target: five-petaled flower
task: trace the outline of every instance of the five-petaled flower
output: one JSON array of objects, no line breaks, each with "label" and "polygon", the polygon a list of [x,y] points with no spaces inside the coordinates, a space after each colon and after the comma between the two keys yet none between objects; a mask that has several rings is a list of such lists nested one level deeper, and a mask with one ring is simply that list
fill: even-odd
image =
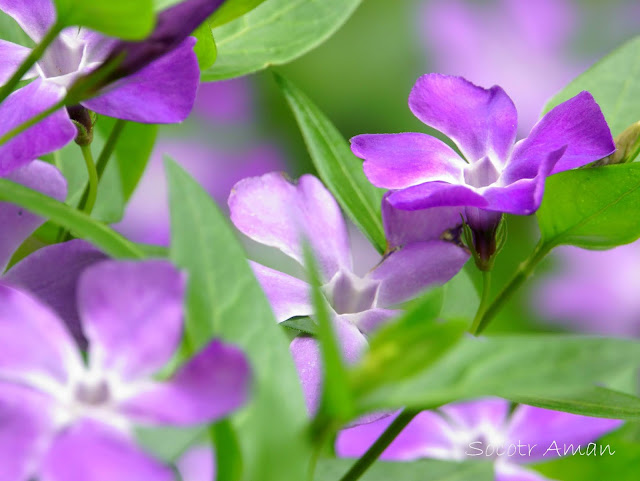
[{"label": "five-petaled flower", "polygon": [[[366,335],[398,313],[396,306],[410,299],[429,287],[447,282],[460,270],[469,257],[466,251],[455,243],[440,239],[443,233],[459,224],[460,220],[452,209],[438,209],[415,213],[398,211],[383,201],[383,215],[390,251],[375,268],[362,277],[354,274],[346,225],[337,202],[316,177],[306,174],[294,185],[278,172],[241,180],[233,189],[228,201],[232,220],[238,229],[257,242],[276,248],[303,265],[303,246],[306,238],[318,261],[324,292],[334,312],[335,328],[347,361],[355,361],[367,344]],[[279,322],[293,317],[313,315],[308,283],[298,278],[253,262],[253,268],[274,310]],[[309,409],[314,412],[319,400],[322,375],[317,341],[310,337],[297,337],[291,344],[291,350],[300,374]]]},{"label": "five-petaled flower", "polygon": [[[548,481],[545,477],[520,465],[553,459],[564,454],[566,445],[569,454],[580,445],[583,452],[587,449],[587,445],[620,426],[622,421],[610,419],[600,419],[528,406],[520,404],[512,413],[509,401],[495,398],[488,398],[447,405],[436,411],[426,411],[419,413],[381,455],[381,460],[408,461],[426,457],[458,461],[471,460],[495,460],[495,481]],[[360,457],[393,421],[393,416],[372,423],[343,430],[337,438],[336,449],[338,455],[344,457]]]},{"label": "five-petaled flower", "polygon": [[35,477],[44,481],[139,479],[170,481],[175,477],[170,469],[143,452],[133,440],[133,427],[137,424],[183,426],[207,423],[226,415],[243,404],[248,395],[250,377],[248,364],[240,349],[213,340],[165,381],[152,377],[166,365],[178,347],[183,330],[184,276],[166,261],[124,262],[107,260],[88,268],[81,276],[77,295],[84,333],[89,342],[87,363],[63,323],[54,312],[22,291],[0,283],[0,419],[0,480],[25,481]]}]

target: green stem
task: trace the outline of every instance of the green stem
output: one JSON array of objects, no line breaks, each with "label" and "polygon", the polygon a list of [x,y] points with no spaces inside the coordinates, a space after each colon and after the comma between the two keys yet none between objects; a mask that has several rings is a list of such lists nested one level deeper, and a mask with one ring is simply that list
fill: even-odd
[{"label": "green stem", "polygon": [[554,245],[546,244],[541,241],[536,247],[530,257],[521,264],[512,278],[488,307],[482,312],[479,311],[479,314],[474,322],[475,329],[471,331],[474,335],[479,335],[489,324],[505,303],[517,290],[532,273],[537,264],[551,251]]},{"label": "green stem", "polygon": [[87,169],[88,175],[88,195],[85,203],[81,203],[78,209],[90,216],[97,198],[99,178],[97,170],[93,158],[90,145],[82,145],[81,149]]},{"label": "green stem", "polygon": [[491,272],[492,271],[482,271],[483,275],[483,284],[482,293],[479,306],[475,317],[469,332],[475,335],[477,332],[485,311],[486,310],[490,300]]},{"label": "green stem", "polygon": [[368,450],[351,468],[339,481],[354,481],[360,478],[410,422],[411,422],[420,411],[403,410],[400,414],[383,433]]},{"label": "green stem", "polygon": [[65,106],[67,99],[66,97],[57,103],[20,125],[6,133],[0,138],[0,146],[3,145],[12,139],[51,115],[52,114]]},{"label": "green stem", "polygon": [[34,47],[29,54],[9,80],[0,88],[0,103],[4,101],[13,91],[14,89],[28,71],[42,56],[50,45],[56,38],[61,31],[63,26],[57,23],[49,29],[39,44]]}]

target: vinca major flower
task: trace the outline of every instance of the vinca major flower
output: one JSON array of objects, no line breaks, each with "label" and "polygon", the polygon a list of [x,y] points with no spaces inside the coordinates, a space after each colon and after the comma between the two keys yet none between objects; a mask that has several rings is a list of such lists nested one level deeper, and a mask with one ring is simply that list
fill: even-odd
[{"label": "vinca major flower", "polygon": [[44,481],[143,479],[169,481],[175,479],[172,471],[142,451],[134,442],[133,429],[136,424],[182,426],[207,423],[226,415],[242,405],[247,398],[250,378],[248,363],[240,350],[213,340],[165,381],[153,377],[171,359],[180,342],[183,330],[184,276],[166,261],[126,262],[104,261],[85,270],[78,285],[78,306],[85,335],[89,342],[86,362],[62,321],[50,309],[20,290],[0,283],[0,419],[0,480],[25,481],[35,478]]},{"label": "vinca major flower", "polygon": [[[445,283],[457,273],[468,259],[468,253],[455,243],[439,239],[443,232],[459,223],[456,213],[447,209],[426,213],[399,213],[383,203],[385,225],[391,249],[376,267],[362,277],[354,274],[345,221],[336,201],[316,177],[305,174],[295,186],[280,173],[271,173],[263,176],[245,179],[236,184],[228,200],[232,221],[239,230],[257,242],[277,248],[298,262],[303,263],[303,243],[308,241],[318,261],[325,294],[333,310],[336,331],[347,360],[354,361],[367,345],[366,335],[398,313],[395,306],[417,295],[428,287]],[[303,280],[255,263],[253,268],[280,322],[298,316],[309,316],[313,313],[309,285]],[[320,396],[321,374],[317,341],[311,338],[299,337],[292,342],[291,350],[299,370],[310,410],[315,411]]]}]

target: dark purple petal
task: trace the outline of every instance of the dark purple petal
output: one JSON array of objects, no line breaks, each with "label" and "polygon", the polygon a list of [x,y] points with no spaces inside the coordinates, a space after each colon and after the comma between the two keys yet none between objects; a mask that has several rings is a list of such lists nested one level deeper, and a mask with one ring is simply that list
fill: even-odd
[{"label": "dark purple petal", "polygon": [[337,202],[323,185],[315,176],[303,175],[296,184],[292,184],[281,173],[275,172],[258,177],[244,179],[235,185],[228,200],[232,221],[238,229],[253,240],[279,249],[302,264],[303,260],[303,241],[305,237],[313,249],[318,261],[321,273],[326,282],[342,267],[350,269],[351,263],[349,244],[345,222]]},{"label": "dark purple petal", "polygon": [[89,352],[90,364],[104,372],[115,371],[126,380],[133,380],[154,374],[168,362],[177,348],[183,331],[183,303],[185,280],[183,275],[167,261],[152,260],[143,262],[105,261],[85,270],[80,279],[78,290],[78,305],[84,333],[89,341]]},{"label": "dark purple petal", "polygon": [[418,210],[435,207],[471,206],[482,208],[486,208],[488,203],[479,192],[468,186],[450,184],[442,182],[429,182],[397,191],[392,192],[387,199],[393,207],[404,210]]},{"label": "dark purple petal", "polygon": [[168,381],[152,385],[123,403],[120,408],[128,415],[140,422],[155,424],[188,425],[207,423],[227,415],[239,408],[245,403],[249,395],[251,375],[249,365],[245,356],[238,348],[217,341],[213,341],[183,366]]},{"label": "dark purple petal", "polygon": [[215,481],[216,465],[215,454],[211,448],[207,446],[199,446],[189,450],[178,460],[176,464],[181,477],[182,481]]},{"label": "dark purple petal", "polygon": [[[4,176],[8,173],[40,156],[62,148],[76,137],[77,130],[63,108],[0,146],[0,176]],[[56,84],[38,79],[13,93],[0,105],[0,136],[7,133],[58,102],[64,95],[64,89]]]},{"label": "dark purple petal", "polygon": [[56,311],[58,315],[66,324],[70,332],[79,343],[86,350],[86,340],[82,331],[77,308],[77,288],[79,277],[86,268],[96,263],[108,259],[106,255],[99,251],[83,240],[72,240],[68,242],[44,247],[33,253],[12,267],[2,279],[5,282],[16,286],[29,292]]},{"label": "dark purple petal", "polygon": [[560,454],[564,454],[564,445],[574,444],[575,449],[580,444],[585,451],[589,442],[594,442],[605,434],[614,430],[622,425],[623,421],[582,416],[563,412],[555,411],[524,405],[520,405],[515,411],[512,416],[507,434],[508,442],[513,443],[520,441],[525,444],[537,445],[530,455],[518,459],[514,457],[514,461],[525,463],[543,459],[553,459],[558,453],[553,446],[554,441],[560,450]]},{"label": "dark purple petal", "polygon": [[414,242],[386,256],[382,263],[369,274],[370,278],[380,281],[380,285],[377,298],[377,305],[381,307],[388,307],[408,300],[430,287],[444,284],[459,272],[469,258],[469,252],[455,244],[445,241]]},{"label": "dark purple petal", "polygon": [[610,131],[602,112],[590,93],[584,91],[579,94],[557,106],[545,115],[534,127],[528,137],[517,144],[509,163],[510,173],[507,182],[512,182],[517,178],[528,177],[532,176],[529,172],[549,154],[566,146],[565,153],[552,170],[551,174],[578,167],[605,157],[615,151],[615,145]]},{"label": "dark purple petal", "polygon": [[0,379],[22,382],[42,390],[51,392],[58,386],[63,386],[73,372],[82,367],[82,360],[74,342],[61,320],[50,309],[21,291],[0,283]]},{"label": "dark purple petal", "polygon": [[72,425],[64,430],[57,436],[44,459],[38,479],[45,481],[137,481],[145,480],[156,481],[174,481],[175,477],[171,469],[151,457],[136,446],[134,440],[99,422],[87,420],[83,420]]},{"label": "dark purple petal", "polygon": [[251,262],[251,266],[261,286],[264,291],[278,321],[278,323],[297,316],[309,316],[314,312],[309,298],[310,294],[310,286],[305,282],[294,277],[256,263]]},{"label": "dark purple petal", "polygon": [[456,231],[462,223],[461,214],[461,209],[456,207],[447,207],[418,210],[404,210],[395,208],[387,199],[392,194],[388,192],[384,197],[382,203],[382,218],[387,241],[390,248],[400,247],[410,243],[442,239],[456,236]]},{"label": "dark purple petal", "polygon": [[12,17],[37,44],[46,32],[53,24],[56,18],[55,10],[51,0],[0,0],[0,10]]},{"label": "dark purple petal", "polygon": [[[5,269],[14,252],[40,225],[44,223],[44,219],[32,214],[21,207],[8,203],[0,202],[0,259],[0,275]],[[64,201],[67,191],[67,185],[64,176],[52,165],[39,161],[35,161],[15,170],[6,176],[10,180],[40,192],[59,201]]]},{"label": "dark purple petal", "polygon": [[[0,85],[5,83],[17,69],[19,65],[23,62],[30,52],[30,49],[4,40],[0,40]],[[31,78],[36,74],[32,72],[32,74],[24,78]]]},{"label": "dark purple petal", "polygon": [[517,128],[517,114],[514,104],[505,92],[498,85],[488,89],[479,87],[460,77],[437,74],[428,74],[420,77],[413,88],[409,98],[409,105],[414,115],[427,125],[440,131],[454,140],[469,162],[474,162],[488,155],[500,164],[505,162],[515,140]]},{"label": "dark purple petal", "polygon": [[197,58],[193,50],[195,38],[188,38],[179,46],[138,72],[122,80],[100,96],[82,103],[93,111],[108,116],[143,123],[180,123],[189,116],[194,104],[200,77]]},{"label": "dark purple petal", "polygon": [[351,139],[351,149],[355,155],[365,160],[363,166],[365,174],[371,183],[379,187],[391,189],[397,189],[419,184],[424,182],[439,180],[454,183],[462,183],[462,173],[465,163],[458,154],[442,141],[434,137],[419,133],[402,133],[400,134],[367,134],[357,136]]}]

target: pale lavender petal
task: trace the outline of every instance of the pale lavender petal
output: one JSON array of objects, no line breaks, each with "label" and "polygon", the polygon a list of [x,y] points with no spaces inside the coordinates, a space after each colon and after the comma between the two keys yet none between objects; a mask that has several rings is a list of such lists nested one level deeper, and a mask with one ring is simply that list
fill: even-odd
[{"label": "pale lavender petal", "polygon": [[174,123],[181,122],[189,116],[194,104],[200,77],[200,73],[196,57],[193,51],[195,39],[190,37],[177,48],[131,76],[124,79],[107,92],[93,99],[83,102],[86,107],[103,115],[143,123]]},{"label": "pale lavender petal", "polygon": [[83,240],[76,239],[68,242],[43,247],[25,258],[10,269],[1,280],[29,292],[43,302],[51,307],[66,324],[68,329],[84,350],[87,346],[80,322],[77,307],[77,289],[79,278],[86,268],[98,262],[105,260],[107,256]]},{"label": "pale lavender petal", "polygon": [[425,134],[417,133],[402,133],[398,134],[369,134],[359,135],[351,139],[351,149],[356,156],[365,160],[363,166],[365,174],[371,183],[379,187],[390,189],[397,189],[419,184],[424,182],[437,180],[455,183],[463,183],[462,173],[465,163],[456,152],[439,139]]},{"label": "pale lavender petal", "polygon": [[153,458],[137,447],[134,440],[97,421],[83,420],[68,427],[57,436],[42,463],[39,481],[139,481],[144,480],[155,481],[174,481],[175,477],[171,469]]},{"label": "pale lavender petal", "polygon": [[393,309],[373,308],[362,312],[342,314],[339,316],[343,319],[356,326],[364,335],[369,335],[376,331],[377,329],[386,324],[391,320],[402,314],[402,310]]},{"label": "pale lavender petal", "polygon": [[181,476],[182,481],[215,481],[216,467],[216,463],[215,454],[210,447],[203,446],[199,446],[189,450],[178,460],[176,464]]},{"label": "pale lavender petal", "polygon": [[501,431],[506,425],[510,407],[510,403],[506,400],[495,398],[484,398],[475,400],[455,403],[447,405],[439,409],[459,428],[470,431],[475,431],[483,427],[487,427],[492,430]]},{"label": "pale lavender petal", "polygon": [[514,104],[502,88],[497,86],[487,89],[477,86],[461,77],[448,76],[439,74],[427,74],[418,79],[409,97],[409,105],[414,115],[427,125],[441,131],[455,142],[470,163],[489,155],[495,161],[502,162],[506,161],[516,137],[517,125],[517,114]]},{"label": "pale lavender petal", "polygon": [[228,201],[232,221],[238,229],[253,240],[276,248],[303,264],[303,241],[305,237],[312,247],[317,258],[323,278],[328,281],[342,266],[350,270],[351,262],[346,225],[338,205],[329,192],[315,176],[303,175],[296,184],[291,183],[281,173],[275,172],[258,177],[244,179],[234,186]]},{"label": "pale lavender petal", "polygon": [[525,463],[543,459],[552,459],[559,454],[553,445],[554,441],[563,456],[565,446],[573,444],[576,449],[579,444],[586,450],[587,444],[595,441],[605,434],[614,430],[622,425],[622,421],[583,416],[524,405],[520,405],[513,413],[506,436],[510,443],[516,443],[520,440],[523,444],[536,445],[529,456],[519,458],[513,457],[514,461]]},{"label": "pale lavender petal", "polygon": [[[454,454],[455,441],[446,421],[434,411],[423,411],[412,420],[381,455],[380,459],[391,461],[409,461],[427,457],[450,459]],[[375,422],[342,430],[338,435],[336,442],[336,454],[341,457],[361,457],[398,415],[393,415]]]},{"label": "pale lavender petal", "polygon": [[[45,220],[27,211],[23,208],[12,204],[1,202],[0,207],[0,258],[0,275],[5,269],[11,257],[16,250]],[[64,201],[67,191],[67,185],[64,176],[52,165],[39,161],[35,161],[15,170],[6,176],[10,180],[40,192],[59,201]]]},{"label": "pale lavender petal", "polygon": [[[4,176],[13,170],[35,159],[40,156],[60,149],[73,140],[77,133],[76,128],[69,118],[65,110],[61,109],[7,142],[0,146],[0,176]],[[13,93],[0,105],[0,136],[5,134],[57,103],[64,95],[64,89],[52,83],[38,79]]]},{"label": "pale lavender petal", "polygon": [[535,471],[518,466],[507,461],[508,462],[499,462],[495,464],[495,481],[551,481]]},{"label": "pale lavender petal", "polygon": [[480,193],[476,192],[473,188],[462,185],[457,185],[440,182],[429,182],[397,191],[392,192],[387,198],[388,202],[394,207],[405,210],[418,210],[436,207],[470,206],[481,208],[486,208],[489,204]]},{"label": "pale lavender petal", "polygon": [[39,42],[46,32],[53,24],[56,18],[55,10],[51,0],[0,0],[0,10],[14,18],[23,30],[37,43]]},{"label": "pale lavender petal", "polygon": [[381,307],[388,307],[408,300],[430,287],[443,284],[447,282],[460,271],[469,258],[469,252],[454,243],[444,241],[413,242],[386,256],[382,263],[371,272],[369,277],[381,282],[378,293],[377,305]]},{"label": "pale lavender petal", "polygon": [[[308,411],[312,415],[316,413],[320,403],[322,395],[323,377],[322,358],[318,341],[311,337],[300,336],[294,339],[289,346],[299,375]],[[334,323],[334,331],[341,346],[341,350],[345,363],[352,364],[357,362],[368,345],[365,337],[355,326],[344,320],[339,316]]]},{"label": "pale lavender petal", "polygon": [[70,374],[76,371],[82,364],[78,349],[63,323],[52,310],[24,293],[12,287],[0,283],[0,380],[9,380],[24,383],[49,392],[59,386],[64,385]]},{"label": "pale lavender petal", "polygon": [[[12,75],[17,69],[19,65],[23,62],[30,52],[30,49],[4,40],[0,40],[0,85],[4,84]],[[25,77],[27,79],[33,77],[35,73],[33,72]]]},{"label": "pale lavender petal", "polygon": [[517,178],[531,177],[530,173],[536,164],[542,162],[549,154],[566,146],[566,150],[551,172],[552,174],[581,166],[600,159],[612,153],[616,148],[610,131],[602,112],[590,93],[584,91],[579,94],[557,106],[545,115],[534,127],[528,137],[517,144],[509,163],[509,172],[506,182],[511,182]]},{"label": "pale lavender petal", "polygon": [[404,210],[395,208],[387,199],[392,194],[388,192],[382,200],[382,218],[387,241],[390,248],[400,247],[410,243],[456,237],[456,232],[462,224],[461,209],[456,207],[447,207],[416,210]]},{"label": "pale lavender petal", "polygon": [[249,365],[245,356],[238,348],[218,341],[213,341],[178,370],[168,381],[151,385],[121,404],[120,408],[128,415],[143,423],[177,425],[181,426],[207,423],[225,416],[243,406],[249,395],[251,377]]},{"label": "pale lavender petal", "polygon": [[53,428],[51,424],[52,417],[49,406],[51,400],[44,395],[15,385],[0,383],[0,481],[26,481],[32,478],[34,474],[33,470],[42,455],[42,450]]},{"label": "pale lavender petal", "polygon": [[251,266],[261,286],[264,291],[278,321],[278,323],[297,316],[309,316],[314,312],[309,298],[310,292],[310,286],[306,282],[289,275],[261,265],[257,263],[251,262]]},{"label": "pale lavender petal", "polygon": [[183,301],[185,286],[185,277],[167,261],[151,260],[142,262],[104,261],[85,270],[80,279],[78,290],[78,307],[84,333],[89,341],[89,356],[91,365],[101,370],[118,372],[124,379],[132,380],[153,374],[165,365],[178,347],[183,329]]}]

